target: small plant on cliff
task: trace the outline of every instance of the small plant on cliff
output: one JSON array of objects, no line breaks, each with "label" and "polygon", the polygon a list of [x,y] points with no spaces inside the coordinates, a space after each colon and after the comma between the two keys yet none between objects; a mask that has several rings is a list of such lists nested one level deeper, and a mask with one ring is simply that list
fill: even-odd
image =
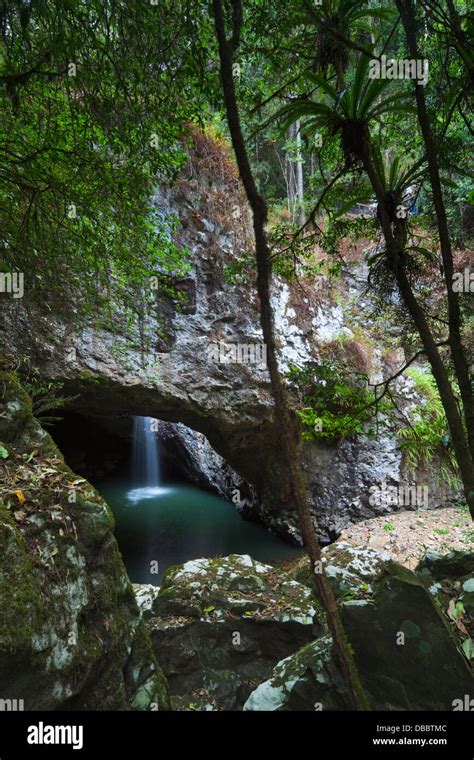
[{"label": "small plant on cliff", "polygon": [[380,413],[388,414],[392,407],[388,402],[383,402],[376,407],[374,397],[367,386],[367,380],[362,373],[351,373],[334,362],[323,363],[309,362],[302,368],[290,365],[289,380],[296,383],[301,393],[303,406],[297,413],[304,426],[302,435],[305,440],[324,440],[331,443],[363,433],[371,437],[375,435]]},{"label": "small plant on cliff", "polygon": [[33,414],[40,422],[42,426],[51,426],[63,418],[49,414],[52,410],[57,411],[71,401],[78,397],[76,396],[64,396],[60,394],[63,387],[63,383],[58,381],[48,381],[46,382],[28,382],[23,385],[32,400],[32,406]]}]

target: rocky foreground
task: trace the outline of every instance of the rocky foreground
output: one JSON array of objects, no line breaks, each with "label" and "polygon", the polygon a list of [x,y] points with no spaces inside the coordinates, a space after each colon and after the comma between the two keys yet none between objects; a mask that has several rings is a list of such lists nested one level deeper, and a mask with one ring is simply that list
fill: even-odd
[{"label": "rocky foreground", "polygon": [[[151,586],[135,586],[136,594],[156,653],[168,679],[174,710],[244,710],[248,711],[333,710],[351,709],[332,650],[331,641],[314,589],[308,560],[298,560],[289,571],[258,563],[245,554],[221,558],[196,560],[168,570],[160,590]],[[474,554],[453,551],[444,556],[427,553],[415,572],[393,562],[388,555],[369,548],[358,549],[345,542],[339,542],[324,550],[325,571],[340,602],[343,621],[371,707],[375,710],[452,710],[474,687],[469,661],[473,654],[474,618]]]}]

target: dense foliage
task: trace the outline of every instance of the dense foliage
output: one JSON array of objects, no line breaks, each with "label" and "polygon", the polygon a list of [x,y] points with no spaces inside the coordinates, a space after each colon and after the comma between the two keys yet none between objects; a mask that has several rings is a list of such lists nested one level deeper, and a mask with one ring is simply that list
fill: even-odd
[{"label": "dense foliage", "polygon": [[165,218],[153,208],[151,201],[157,178],[175,177],[186,156],[180,141],[184,124],[195,112],[196,103],[190,96],[189,72],[185,73],[181,53],[187,41],[180,37],[173,45],[175,14],[165,3],[156,8],[146,3],[83,2],[56,0],[49,2],[8,2],[2,4],[3,43],[0,94],[3,114],[0,141],[3,157],[0,179],[2,270],[16,269],[25,273],[25,293],[69,310],[107,308],[116,300],[128,300],[144,287],[151,274],[179,270],[182,256],[173,243],[173,220]]},{"label": "dense foliage", "polygon": [[290,380],[296,383],[302,395],[303,407],[298,414],[304,426],[303,437],[307,440],[324,440],[332,443],[344,438],[352,438],[359,433],[364,433],[371,437],[375,436],[387,413],[394,409],[385,402],[379,406],[375,403],[374,393],[369,390],[366,377],[353,373],[336,362],[317,363],[313,362],[301,368],[294,366],[290,368]]}]

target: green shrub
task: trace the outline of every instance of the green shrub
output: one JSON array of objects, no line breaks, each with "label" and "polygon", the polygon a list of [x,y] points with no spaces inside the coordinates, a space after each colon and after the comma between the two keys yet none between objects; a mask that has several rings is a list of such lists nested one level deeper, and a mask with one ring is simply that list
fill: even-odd
[{"label": "green shrub", "polygon": [[389,414],[392,408],[389,402],[383,401],[377,407],[374,402],[374,394],[369,390],[366,377],[361,373],[353,373],[334,362],[317,363],[309,362],[302,368],[292,365],[289,374],[290,381],[296,383],[301,393],[304,407],[296,411],[304,426],[302,436],[306,440],[322,440],[333,442],[362,433],[372,438],[376,435],[379,416]]},{"label": "green shrub", "polygon": [[431,373],[414,368],[407,370],[407,375],[414,380],[417,392],[422,396],[421,400],[410,412],[410,424],[397,432],[400,447],[404,453],[410,466],[414,469],[422,462],[428,463],[437,462],[441,466],[440,474],[452,484],[457,482],[458,465],[455,458],[445,414],[439,395],[435,381]]}]

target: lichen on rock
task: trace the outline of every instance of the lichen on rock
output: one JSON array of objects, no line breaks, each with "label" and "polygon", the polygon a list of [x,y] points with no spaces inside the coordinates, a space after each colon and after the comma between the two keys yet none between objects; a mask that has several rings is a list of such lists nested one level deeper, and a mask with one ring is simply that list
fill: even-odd
[{"label": "lichen on rock", "polygon": [[100,495],[83,479],[76,476],[65,464],[53,441],[33,417],[30,400],[13,375],[1,372],[0,439],[9,456],[1,461],[0,498],[0,698],[24,699],[25,710],[76,709],[169,709],[169,702],[166,683],[152,650],[113,533],[113,522],[110,511]]},{"label": "lichen on rock", "polygon": [[[312,591],[287,575],[246,555],[231,555],[227,557],[191,560],[183,565],[170,568],[165,575],[159,594],[152,602],[146,601],[145,619],[156,652],[160,652],[160,661],[169,682],[175,709],[222,710],[240,709],[250,693],[270,672],[276,663],[322,632],[322,614]],[[143,597],[145,592],[137,588],[137,593]]]},{"label": "lichen on rock", "polygon": [[244,711],[304,711],[349,710],[352,706],[338,669],[335,665],[332,652],[332,639],[328,634],[306,645],[297,652],[277,664],[269,679],[258,686],[248,699],[243,707]]},{"label": "lichen on rock", "polygon": [[[444,557],[428,557],[419,565],[423,572],[413,572],[371,549],[358,549],[344,542],[338,542],[323,550],[324,568],[339,600],[342,621],[368,701],[374,710],[452,710],[455,700],[472,691],[474,682],[466,658],[466,651],[461,648],[442,605],[433,601],[447,588],[446,579],[452,571],[451,582],[457,583],[458,594],[466,601],[466,615],[469,620],[469,580],[466,575],[458,581],[454,580],[461,565],[465,569],[472,567],[472,557],[450,553]],[[330,701],[337,691],[340,679],[328,637],[310,644],[277,665],[267,681],[252,693],[246,703],[244,710],[313,710],[316,703],[319,709],[349,709]],[[308,561],[303,559],[296,562],[291,574],[312,587],[313,581]],[[327,670],[331,673],[331,686],[326,689],[328,683]],[[438,578],[445,578],[441,583],[435,583]],[[467,590],[463,587],[467,578]]]}]

